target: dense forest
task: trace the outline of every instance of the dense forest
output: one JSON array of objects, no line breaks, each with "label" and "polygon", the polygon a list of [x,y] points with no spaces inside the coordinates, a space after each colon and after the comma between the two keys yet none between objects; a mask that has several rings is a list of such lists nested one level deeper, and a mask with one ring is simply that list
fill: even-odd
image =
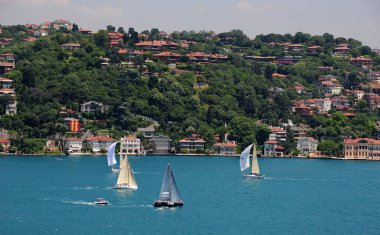
[{"label": "dense forest", "polygon": [[[151,125],[144,116],[159,122],[156,132],[171,136],[174,147],[180,139],[195,133],[200,134],[206,142],[206,150],[210,151],[215,141],[215,135],[229,133],[229,139],[237,141],[239,149],[254,141],[261,145],[267,140],[270,133],[269,126],[281,126],[290,120],[296,125],[302,123],[310,126],[309,135],[320,141],[319,149],[338,155],[342,148],[342,142],[345,138],[374,137],[377,130],[375,123],[379,118],[379,109],[371,109],[366,99],[356,103],[350,97],[353,116],[348,116],[342,111],[331,109],[327,114],[315,112],[311,117],[303,117],[292,112],[293,101],[298,100],[325,97],[317,78],[327,74],[336,76],[345,90],[352,90],[360,84],[368,82],[367,74],[371,70],[359,68],[348,61],[347,57],[334,56],[333,52],[337,45],[344,43],[350,48],[349,58],[363,56],[373,60],[372,71],[380,71],[380,56],[369,47],[352,38],[335,37],[328,33],[313,36],[307,33],[258,35],[253,40],[239,30],[218,34],[206,31],[174,32],[164,38],[158,28],[137,33],[132,27],[127,32],[121,27],[110,26],[93,34],[83,36],[75,26],[72,31],[62,30],[48,30],[49,35],[30,42],[25,42],[27,26],[2,26],[1,38],[13,38],[12,43],[0,49],[1,53],[12,52],[16,59],[16,69],[3,76],[13,80],[17,103],[17,115],[5,115],[5,106],[12,97],[0,96],[0,127],[8,130],[12,137],[12,145],[27,152],[32,144],[31,139],[44,139],[57,133],[70,135],[62,121],[68,116],[80,119],[84,129],[99,133],[108,133],[117,138],[137,131],[138,127]],[[181,56],[175,70],[169,69],[166,61],[157,59],[150,50],[132,58],[118,52],[121,48],[130,50],[137,49],[135,43],[148,40],[192,41],[188,47],[176,50]],[[191,52],[218,53],[229,56],[227,61],[216,63],[194,63],[185,55]],[[247,60],[251,56],[301,56],[302,60],[289,65]],[[110,107],[104,112],[80,113],[80,104],[88,101],[100,102]],[[280,44],[285,43],[302,44],[304,48],[315,45],[320,47],[318,53],[311,55],[305,50],[285,51]],[[109,44],[109,32],[123,33],[123,40],[117,47]],[[291,132],[288,127],[288,138],[283,144],[288,154],[296,149]],[[80,48],[74,51],[65,50],[60,45],[74,42],[80,44]],[[128,68],[119,65],[124,61],[131,61],[136,67]],[[101,58],[109,58],[110,65],[105,68],[101,66]],[[305,92],[298,94],[291,86],[304,86]],[[60,115],[61,107],[73,110],[71,114]],[[332,71],[320,71],[318,67],[333,67]],[[274,73],[284,74],[287,78],[275,77]]]}]

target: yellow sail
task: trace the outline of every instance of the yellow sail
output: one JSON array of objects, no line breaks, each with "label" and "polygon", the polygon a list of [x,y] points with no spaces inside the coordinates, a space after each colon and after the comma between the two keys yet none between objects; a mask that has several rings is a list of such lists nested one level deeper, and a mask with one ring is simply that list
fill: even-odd
[{"label": "yellow sail", "polygon": [[120,156],[120,170],[117,182],[117,185],[128,184],[128,166],[127,161],[128,161],[127,157],[124,157]]},{"label": "yellow sail", "polygon": [[126,155],[125,159],[126,157],[127,170],[128,186],[131,188],[136,188],[137,190],[137,183],[134,177],[133,171],[130,164],[128,159]]},{"label": "yellow sail", "polygon": [[252,172],[250,173],[255,174],[259,175],[260,174],[259,169],[257,157],[256,145],[254,143],[253,147],[252,162]]}]

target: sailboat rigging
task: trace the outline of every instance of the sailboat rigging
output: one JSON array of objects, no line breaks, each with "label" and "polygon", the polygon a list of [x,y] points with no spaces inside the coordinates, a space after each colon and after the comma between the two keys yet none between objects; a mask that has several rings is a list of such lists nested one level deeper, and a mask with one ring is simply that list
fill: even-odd
[{"label": "sailboat rigging", "polygon": [[251,173],[245,172],[244,176],[247,177],[257,179],[262,179],[265,177],[262,175],[260,175],[260,172],[257,157],[256,145],[255,144],[251,144],[241,153],[240,160],[240,167],[242,172],[249,168],[250,166],[250,161],[249,163],[250,157],[250,152],[253,145]]},{"label": "sailboat rigging", "polygon": [[115,186],[114,185],[114,189],[132,189],[137,190],[138,186],[136,181],[134,177],[133,171],[131,167],[130,163],[127,156],[120,156],[120,170],[117,182]]},{"label": "sailboat rigging", "polygon": [[112,166],[112,172],[117,173],[119,172],[119,169],[117,168],[115,168],[115,166],[117,163],[115,156],[115,152],[116,144],[120,141],[115,141],[117,142],[112,143],[109,148],[107,154],[107,156],[108,166]]},{"label": "sailboat rigging", "polygon": [[184,204],[182,200],[175,181],[172,171],[169,163],[164,174],[163,180],[159,197],[159,199],[155,201],[154,206],[155,207],[182,207]]}]

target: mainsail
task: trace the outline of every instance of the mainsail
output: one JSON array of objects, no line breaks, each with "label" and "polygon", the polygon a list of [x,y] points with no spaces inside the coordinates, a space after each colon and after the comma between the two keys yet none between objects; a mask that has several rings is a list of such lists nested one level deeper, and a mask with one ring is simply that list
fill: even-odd
[{"label": "mainsail", "polygon": [[124,185],[128,188],[137,189],[137,184],[133,174],[133,172],[128,159],[126,155],[125,157],[120,156],[120,171],[117,182],[117,186],[121,187]]},{"label": "mainsail", "polygon": [[117,162],[115,156],[115,149],[116,145],[118,142],[119,141],[112,143],[109,148],[107,154],[108,166],[112,166],[116,164],[117,164]]},{"label": "mainsail", "polygon": [[182,202],[180,194],[177,188],[177,186],[172,172],[170,168],[170,165],[168,165],[164,174],[164,176],[162,184],[160,193],[159,198],[160,201],[170,201],[175,203],[179,203]]},{"label": "mainsail", "polygon": [[257,157],[256,145],[254,143],[253,147],[252,162],[252,172],[250,173],[258,175],[260,174],[259,169]]},{"label": "mainsail", "polygon": [[241,171],[243,171],[249,167],[250,166],[249,161],[249,157],[250,151],[252,147],[253,144],[250,145],[241,153],[240,158],[240,165]]}]

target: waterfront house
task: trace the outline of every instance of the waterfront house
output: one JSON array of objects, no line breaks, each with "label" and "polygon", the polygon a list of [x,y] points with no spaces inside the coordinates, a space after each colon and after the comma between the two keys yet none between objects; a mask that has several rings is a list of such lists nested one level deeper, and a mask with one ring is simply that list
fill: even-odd
[{"label": "waterfront house", "polygon": [[82,139],[74,137],[68,137],[70,138],[66,138],[64,148],[65,148],[64,151],[68,154],[76,154],[81,153],[82,147],[83,147],[83,143]]},{"label": "waterfront house", "polygon": [[153,154],[162,155],[170,154],[169,153],[170,148],[171,150],[171,142],[172,140],[167,136],[154,136],[150,138],[150,140],[154,145],[155,146],[154,149]]},{"label": "waterfront house", "polygon": [[237,146],[235,141],[224,141],[226,142],[217,143],[213,145],[214,149],[216,154],[223,155],[234,155],[236,154],[236,150]]},{"label": "waterfront house", "polygon": [[344,141],[344,158],[347,159],[353,159],[374,160],[380,160],[380,140],[373,139],[369,138],[359,138],[357,139],[349,139]]},{"label": "waterfront house", "polygon": [[112,138],[105,136],[97,136],[95,137],[89,137],[85,139],[84,144],[86,147],[90,147],[94,153],[99,153],[103,151],[106,151],[114,141]]},{"label": "waterfront house", "polygon": [[83,112],[94,112],[99,111],[103,113],[105,111],[105,107],[101,102],[89,101],[90,102],[86,102],[82,104],[81,103],[81,107],[80,111]]},{"label": "waterfront house", "polygon": [[124,157],[124,156],[131,155],[140,155],[141,153],[141,140],[133,136],[129,136],[127,137],[121,138],[120,143],[120,155]]},{"label": "waterfront house", "polygon": [[62,44],[61,47],[62,48],[69,51],[74,51],[80,48],[81,45],[78,43],[64,43],[66,44]]},{"label": "waterfront house", "polygon": [[269,157],[283,157],[284,155],[284,150],[285,150],[282,146],[278,146],[277,143],[279,143],[275,140],[269,140],[264,142],[264,156]]},{"label": "waterfront house", "polygon": [[304,156],[308,156],[309,154],[317,151],[317,147],[319,142],[313,138],[311,137],[301,137],[303,138],[299,138],[298,140],[296,149],[299,150],[301,155]]},{"label": "waterfront house", "polygon": [[192,134],[190,137],[183,139],[179,140],[179,145],[180,151],[200,152],[203,152],[204,150],[205,141],[201,138],[200,139],[200,135],[196,134]]},{"label": "waterfront house", "polygon": [[46,142],[45,149],[45,150],[49,151],[53,151],[58,149],[59,145],[59,140],[55,137],[57,136],[51,135],[53,136],[49,136]]}]

